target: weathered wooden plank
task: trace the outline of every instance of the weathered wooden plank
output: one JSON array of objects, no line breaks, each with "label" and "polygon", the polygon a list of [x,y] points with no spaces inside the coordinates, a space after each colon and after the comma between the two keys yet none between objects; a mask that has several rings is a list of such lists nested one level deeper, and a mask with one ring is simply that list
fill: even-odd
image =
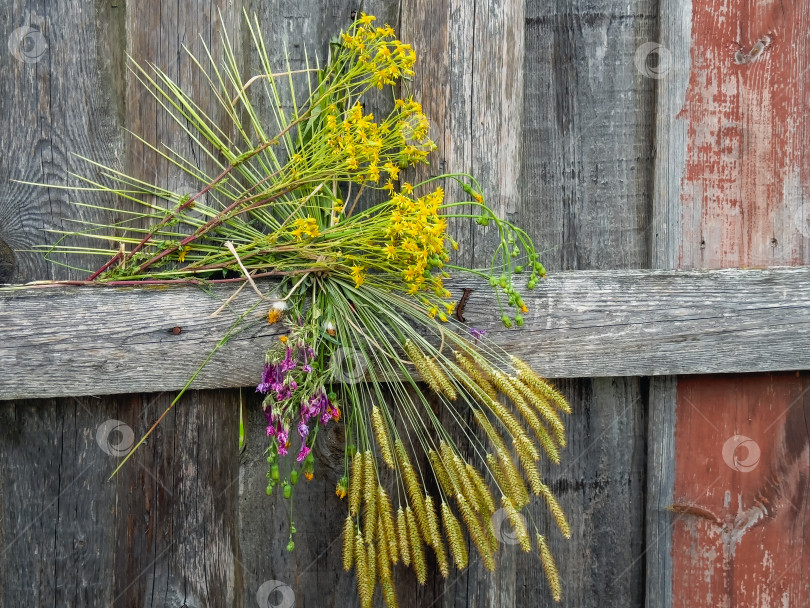
[{"label": "weathered wooden plank", "polygon": [[[667,228],[666,250],[658,257],[682,268],[806,263],[810,243],[807,220],[808,164],[805,155],[809,136],[797,118],[807,114],[807,26],[810,15],[802,3],[780,5],[709,0],[667,3],[662,25],[665,45],[670,43],[672,83],[667,73],[659,89],[661,134],[656,208]],[[808,434],[800,402],[794,400],[806,390],[806,380],[793,374],[679,378],[675,406],[675,467],[671,491],[679,514],[671,515],[672,561],[668,563],[672,606],[758,605],[803,605],[808,594],[800,573],[808,567],[810,556],[796,541],[797,529],[807,528]],[[737,469],[734,458],[745,461],[757,447],[762,450],[757,470]],[[751,437],[753,442],[728,443],[735,434]],[[783,504],[787,495],[796,509]]]},{"label": "weathered wooden plank", "polygon": [[[800,369],[810,364],[810,353],[804,347],[810,322],[810,268],[712,270],[708,271],[585,271],[553,273],[524,299],[531,311],[523,328],[504,329],[493,312],[497,307],[490,286],[481,280],[455,280],[456,292],[463,286],[474,289],[464,313],[470,325],[487,330],[489,339],[530,362],[538,371],[550,377],[590,377]],[[107,288],[75,287],[0,291],[1,363],[9,372],[0,386],[0,397],[100,394],[181,388],[242,312],[258,301],[251,289],[242,290],[222,314],[209,318],[236,288],[219,286],[208,293],[192,287],[160,288]],[[263,319],[269,304],[258,306],[247,318],[247,329],[231,338],[195,381],[195,387],[222,388],[255,384],[267,346],[284,330],[281,324],[270,326]]]},{"label": "weathered wooden plank", "polygon": [[[5,152],[0,159],[0,274],[4,280],[65,279],[78,276],[67,268],[50,265],[40,254],[25,250],[56,238],[48,229],[73,229],[67,218],[76,216],[88,221],[110,221],[114,219],[94,209],[73,207],[63,191],[22,186],[11,179],[66,184],[68,171],[76,171],[79,164],[72,152],[114,164],[122,145],[118,123],[121,77],[116,61],[124,50],[118,41],[124,14],[107,3],[54,3],[6,2],[3,7],[5,52],[0,54],[0,83],[4,92],[0,104],[0,145]],[[0,517],[0,606],[43,605],[102,607],[113,605],[113,565],[117,555],[115,515],[116,487],[106,482],[111,458],[96,444],[96,428],[106,420],[118,417],[112,401],[68,398],[60,400],[5,402],[0,405],[3,429],[0,444]],[[81,261],[73,256],[58,261],[76,265]],[[100,197],[85,196],[87,202],[102,203]]]},{"label": "weathered wooden plank", "polygon": [[[654,117],[653,83],[639,77],[631,60],[636,46],[656,31],[655,1],[645,0],[629,4],[610,0],[527,2],[525,31],[523,148],[521,162],[521,195],[515,215],[543,250],[542,261],[551,270],[646,268],[649,264],[648,226],[653,148],[650,135]],[[569,446],[560,467],[546,466],[540,472],[558,495],[572,525],[572,540],[563,540],[549,525],[550,540],[564,583],[563,606],[638,605],[643,599],[643,564],[637,560],[643,549],[644,466],[641,447],[646,428],[644,414],[645,383],[632,378],[601,378],[560,383],[577,414],[568,421]],[[518,560],[518,605],[553,605],[542,584],[543,576],[538,559]],[[545,507],[540,502],[531,506],[532,518],[548,523]],[[615,357],[616,350],[598,357],[603,361]],[[598,344],[601,337],[576,343]]]}]

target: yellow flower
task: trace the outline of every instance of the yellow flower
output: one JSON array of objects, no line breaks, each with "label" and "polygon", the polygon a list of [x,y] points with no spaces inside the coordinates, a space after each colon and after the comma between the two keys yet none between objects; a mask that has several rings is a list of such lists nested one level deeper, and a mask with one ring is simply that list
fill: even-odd
[{"label": "yellow flower", "polygon": [[364,13],[361,13],[361,17],[358,20],[359,23],[365,25],[371,24],[372,22],[376,20],[376,17],[372,15],[368,15]]},{"label": "yellow flower", "polygon": [[357,265],[353,265],[351,274],[355,282],[355,287],[358,288],[362,285],[365,279],[365,268]]},{"label": "yellow flower", "polygon": [[336,199],[333,204],[334,206],[334,211],[337,213],[341,213],[343,212],[345,208],[345,204],[342,200],[338,199]]},{"label": "yellow flower", "polygon": [[391,161],[387,161],[383,167],[383,168],[389,175],[392,178],[390,179],[397,180],[400,169],[394,165]]},{"label": "yellow flower", "polygon": [[443,322],[447,322],[447,317],[444,312],[440,312],[439,315],[440,320]]},{"label": "yellow flower", "polygon": [[306,235],[313,239],[319,235],[319,231],[317,221],[311,217],[299,218],[293,221],[294,228],[290,231],[292,235],[301,240],[305,234]]},{"label": "yellow flower", "polygon": [[288,342],[288,337],[285,335],[283,335],[279,337],[279,341],[286,344],[287,340]]},{"label": "yellow flower", "polygon": [[456,306],[456,302],[451,302],[449,303],[444,303],[448,315],[452,315],[454,311]]},{"label": "yellow flower", "polygon": [[410,194],[414,191],[412,185],[407,182],[403,182],[401,188],[401,192],[404,194]]},{"label": "yellow flower", "polygon": [[271,308],[267,315],[267,319],[269,324],[274,324],[280,319],[282,315],[282,311],[274,308]]},{"label": "yellow flower", "polygon": [[386,183],[383,187],[386,190],[390,193],[393,194],[394,190],[394,186],[391,180],[389,178]]},{"label": "yellow flower", "polygon": [[182,248],[178,251],[178,259],[180,262],[184,262],[187,254],[190,251],[191,247],[187,245]]},{"label": "yellow flower", "polygon": [[432,318],[434,318],[438,313],[439,312],[437,307],[436,306],[432,306],[428,311],[428,315]]},{"label": "yellow flower", "polygon": [[521,312],[525,314],[526,313],[530,310],[528,308],[524,303],[520,308]]},{"label": "yellow flower", "polygon": [[394,245],[390,243],[383,249],[386,254],[386,258],[389,259],[394,259],[397,249],[393,246]]}]

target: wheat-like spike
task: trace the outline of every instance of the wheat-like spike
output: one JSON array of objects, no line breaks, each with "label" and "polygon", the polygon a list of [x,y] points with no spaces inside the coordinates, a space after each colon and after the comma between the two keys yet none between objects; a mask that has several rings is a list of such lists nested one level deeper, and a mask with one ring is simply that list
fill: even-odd
[{"label": "wheat-like spike", "polygon": [[515,533],[524,552],[531,552],[531,540],[523,518],[522,518],[512,502],[508,497],[502,495],[502,504],[505,511]]},{"label": "wheat-like spike", "polygon": [[[531,388],[518,378],[514,377],[509,377],[510,381],[516,388],[534,408],[547,422],[551,428],[555,439],[561,447],[565,447],[567,443],[564,425],[554,408],[549,404],[547,400],[532,390]],[[540,427],[547,435],[546,427]],[[535,430],[535,426],[530,422],[530,426]]]},{"label": "wheat-like spike", "polygon": [[434,550],[437,560],[437,564],[442,575],[446,579],[449,575],[449,565],[445,548],[440,532],[438,518],[432,496],[428,495],[425,500],[430,531],[432,538],[429,544]]},{"label": "wheat-like spike", "polygon": [[377,503],[376,499],[377,495],[377,488],[378,484],[371,450],[367,450],[364,454],[364,487],[363,492],[366,505],[366,510],[364,516],[364,534],[367,543],[371,543],[374,538],[376,523]]},{"label": "wheat-like spike", "polygon": [[459,351],[453,351],[458,365],[467,375],[489,398],[489,400],[493,400],[497,398],[496,391],[492,385],[476,366],[474,362]]},{"label": "wheat-like spike", "polygon": [[[509,431],[513,438],[529,438],[523,427],[510,411],[502,404],[494,400],[489,406],[502,423]],[[531,446],[532,456],[535,460],[539,459],[539,453],[534,445],[529,442]]]},{"label": "wheat-like spike", "polygon": [[538,550],[540,555],[543,569],[552,592],[552,596],[555,602],[561,602],[562,590],[559,574],[553,556],[543,535],[537,533]]},{"label": "wheat-like spike", "polygon": [[[387,579],[391,579],[391,561],[388,552],[388,546],[386,542],[381,541],[377,543],[377,562],[378,576],[381,581]],[[384,538],[384,524],[381,517],[378,516],[378,534],[380,534],[379,538]]]},{"label": "wheat-like spike", "polygon": [[416,514],[417,519],[420,525],[420,529],[424,531],[427,527],[427,523],[424,499],[421,488],[416,474],[410,462],[403,444],[398,438],[395,442],[395,450],[399,461],[401,473],[404,480],[407,492]]},{"label": "wheat-like spike", "polygon": [[452,491],[448,492],[449,496],[453,496],[457,493],[463,490],[463,485],[461,479],[459,479],[455,466],[453,465],[455,453],[448,443],[443,440],[440,443],[440,447],[441,461],[449,478],[452,485]]},{"label": "wheat-like spike", "polygon": [[465,353],[478,367],[480,372],[487,381],[492,383],[493,374],[497,371],[489,361],[479,353],[474,351],[468,351]]},{"label": "wheat-like spike", "polygon": [[366,544],[366,550],[367,554],[366,559],[366,580],[370,588],[369,605],[370,606],[372,602],[377,580],[377,561],[375,543],[371,542]]},{"label": "wheat-like spike", "polygon": [[482,507],[479,498],[478,492],[473,482],[469,477],[465,465],[467,464],[457,453],[453,459],[452,464],[461,483],[464,495],[475,511],[481,511]]},{"label": "wheat-like spike", "polygon": [[348,514],[344,524],[343,560],[343,567],[345,571],[351,570],[353,564],[354,552],[355,527],[351,516]]},{"label": "wheat-like spike", "polygon": [[499,391],[504,394],[517,406],[522,405],[526,405],[525,401],[520,393],[509,381],[507,376],[502,371],[495,370],[492,376],[492,382]]},{"label": "wheat-like spike", "polygon": [[491,423],[484,412],[482,410],[474,409],[473,411],[475,419],[486,433],[492,444],[495,451],[499,451],[501,450],[506,451],[506,445],[500,435]]},{"label": "wheat-like spike", "polygon": [[572,411],[570,405],[562,394],[558,391],[546,380],[533,371],[530,366],[516,356],[511,356],[511,362],[517,373],[517,377],[533,388],[541,395],[553,402],[557,407],[569,415]]},{"label": "wheat-like spike", "polygon": [[477,549],[484,565],[490,571],[494,571],[495,565],[493,554],[493,549],[488,540],[479,520],[472,509],[463,496],[460,494],[456,496],[461,514],[471,538]]},{"label": "wheat-like spike", "polygon": [[408,533],[408,537],[410,541],[409,547],[418,583],[424,585],[427,578],[427,569],[423,546],[415,516],[410,506],[406,507],[406,514]]},{"label": "wheat-like spike", "polygon": [[383,460],[390,469],[394,469],[395,466],[389,438],[380,408],[377,406],[373,406],[372,411],[372,424]]},{"label": "wheat-like spike", "polygon": [[424,359],[425,364],[429,369],[434,378],[441,388],[441,393],[451,401],[455,401],[458,397],[455,387],[435,360],[429,357],[425,356]]},{"label": "wheat-like spike", "polygon": [[389,608],[397,608],[398,604],[394,585],[392,580],[386,579],[381,580],[381,587],[384,599],[386,604]]},{"label": "wheat-like spike", "polygon": [[441,488],[444,493],[451,496],[455,494],[455,490],[451,479],[438,453],[434,449],[429,449],[428,456],[434,473]]},{"label": "wheat-like spike", "polygon": [[525,474],[533,493],[540,496],[540,487],[542,484],[540,473],[536,464],[522,448],[520,442],[516,441],[514,445]]},{"label": "wheat-like spike", "polygon": [[529,494],[522,477],[511,457],[507,451],[499,451],[498,455],[501,466],[502,473],[505,479],[508,492],[505,492],[512,500],[517,507],[521,508],[529,503]]},{"label": "wheat-like spike", "polygon": [[397,529],[397,538],[399,542],[399,551],[402,562],[405,566],[409,566],[411,562],[410,551],[410,546],[406,515],[401,505],[398,509],[396,521]]},{"label": "wheat-like spike", "polygon": [[435,393],[442,394],[442,387],[432,373],[431,369],[427,364],[427,359],[420,349],[408,338],[403,345],[404,350],[409,359],[414,365],[422,378]]},{"label": "wheat-like spike", "polygon": [[392,507],[390,500],[382,485],[379,485],[377,498],[378,508],[385,536],[378,537],[381,543],[384,539],[387,544],[387,554],[390,560],[393,564],[397,564],[399,559],[397,542]]},{"label": "wheat-like spike", "polygon": [[510,489],[510,485],[508,484],[501,465],[499,461],[495,455],[489,452],[486,457],[488,468],[502,493],[507,493]]},{"label": "wheat-like spike", "polygon": [[356,573],[358,589],[358,594],[360,598],[361,606],[369,606],[371,603],[373,589],[370,589],[367,575],[366,554],[365,545],[361,534],[358,531],[355,536],[355,540],[354,544],[355,550],[355,555]]},{"label": "wheat-like spike", "polygon": [[363,466],[364,458],[362,453],[357,453],[352,462],[352,466],[349,490],[349,512],[351,516],[356,516],[360,508],[362,493],[361,489],[364,481]]},{"label": "wheat-like spike", "polygon": [[468,564],[468,553],[466,544],[460,524],[453,513],[450,507],[446,502],[442,501],[441,507],[442,519],[448,542],[453,559],[458,569],[464,569]]},{"label": "wheat-like spike", "polygon": [[471,480],[476,489],[479,503],[484,511],[490,514],[496,510],[494,499],[489,488],[480,472],[472,464],[467,463],[465,468],[468,476]]},{"label": "wheat-like spike", "polygon": [[484,523],[484,529],[486,537],[492,548],[492,552],[496,553],[499,547],[499,542],[496,527],[496,522],[494,517],[490,514],[489,520]]},{"label": "wheat-like spike", "polygon": [[567,519],[562,509],[548,486],[541,484],[540,493],[546,501],[550,511],[562,533],[567,540],[571,535],[570,527],[567,521]]}]

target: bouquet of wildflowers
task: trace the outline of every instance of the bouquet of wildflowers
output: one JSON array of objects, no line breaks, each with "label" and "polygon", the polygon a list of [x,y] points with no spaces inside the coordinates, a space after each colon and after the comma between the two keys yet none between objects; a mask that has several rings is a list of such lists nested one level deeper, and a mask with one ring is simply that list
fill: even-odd
[{"label": "bouquet of wildflowers", "polygon": [[[438,569],[447,578],[452,564],[463,569],[469,562],[467,534],[484,565],[492,570],[498,543],[493,515],[508,519],[524,552],[537,547],[554,599],[561,597],[560,581],[545,536],[521,514],[533,493],[546,502],[564,537],[570,534],[567,520],[537,467],[541,457],[557,464],[566,441],[562,415],[571,412],[563,396],[521,360],[506,353],[452,317],[456,305],[445,285],[450,271],[486,277],[497,295],[502,323],[521,325],[526,308],[512,277],[523,272],[530,290],[545,273],[527,233],[491,212],[475,179],[465,174],[444,175],[413,186],[403,180],[402,170],[430,159],[429,123],[416,99],[397,96],[397,86],[414,74],[415,52],[387,26],[377,27],[373,16],[363,15],[331,45],[325,66],[273,74],[257,23],[248,24],[264,73],[243,80],[226,37],[224,66],[211,63],[206,77],[234,130],[227,133],[160,69],[135,67],[141,81],[193,138],[218,169],[211,175],[170,149],[152,148],[198,183],[197,193],[177,193],[94,163],[108,185],[83,177],[88,187],[127,199],[143,207],[126,222],[69,233],[116,243],[118,247],[79,250],[105,259],[86,281],[111,285],[240,282],[256,292],[256,303],[236,321],[243,324],[258,307],[265,322],[283,325],[286,331],[269,349],[258,387],[267,424],[267,495],[279,490],[290,500],[302,474],[308,480],[317,474],[312,448],[327,425],[342,424],[345,432],[344,474],[336,482],[336,494],[346,505],[342,566],[355,569],[361,605],[370,606],[378,584],[388,606],[397,605],[391,567],[413,567],[420,583],[427,581],[427,551],[433,552]],[[452,252],[459,246],[447,232],[451,217],[495,225],[500,240],[489,269],[477,270],[454,265]],[[372,90],[388,87],[394,92],[393,110],[381,120],[364,110],[364,97]],[[470,199],[448,202],[440,184],[455,179]],[[275,113],[273,130],[259,119],[258,106],[268,102]],[[363,192],[384,191],[383,203],[363,206]],[[262,291],[261,277],[278,278],[271,292]],[[48,252],[77,251],[62,240]],[[453,438],[466,436],[468,459]],[[282,96],[289,95],[294,109],[285,111]],[[294,526],[291,520],[289,550],[294,549]]]}]

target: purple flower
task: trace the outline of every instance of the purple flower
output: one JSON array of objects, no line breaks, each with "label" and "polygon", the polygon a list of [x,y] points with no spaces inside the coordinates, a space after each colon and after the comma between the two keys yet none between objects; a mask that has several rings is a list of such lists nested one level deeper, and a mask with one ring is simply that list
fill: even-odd
[{"label": "purple flower", "polygon": [[308,436],[309,432],[309,428],[307,424],[302,420],[298,425],[298,432],[302,439],[304,439]]},{"label": "purple flower", "polygon": [[286,355],[284,360],[280,363],[280,371],[285,373],[295,368],[296,366],[296,361],[292,357],[292,350],[289,346],[286,351]]},{"label": "purple flower", "polygon": [[262,374],[260,383],[257,387],[256,391],[265,394],[270,390],[271,390],[273,381],[277,373],[276,365],[265,364]]},{"label": "purple flower", "polygon": [[302,371],[306,373],[311,373],[313,370],[313,368],[307,363],[302,366]]},{"label": "purple flower", "polygon": [[471,327],[469,330],[469,332],[473,338],[477,341],[481,339],[486,335],[487,331]]},{"label": "purple flower", "polygon": [[283,456],[288,453],[289,435],[289,430],[285,429],[280,429],[277,434],[278,448],[278,453]]},{"label": "purple flower", "polygon": [[301,448],[296,458],[296,461],[299,462],[303,461],[308,455],[310,453],[311,449],[304,444],[302,444]]},{"label": "purple flower", "polygon": [[275,429],[273,425],[268,425],[267,428],[267,435],[268,437],[275,436]]}]

